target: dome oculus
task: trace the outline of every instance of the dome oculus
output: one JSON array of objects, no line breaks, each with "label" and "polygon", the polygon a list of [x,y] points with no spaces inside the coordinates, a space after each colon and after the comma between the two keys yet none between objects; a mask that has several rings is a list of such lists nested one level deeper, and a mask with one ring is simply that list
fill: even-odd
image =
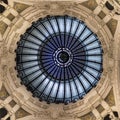
[{"label": "dome oculus", "polygon": [[67,104],[71,102],[75,102],[79,99],[82,99],[84,95],[88,93],[93,87],[95,87],[99,80],[102,72],[102,63],[103,51],[99,40],[96,34],[91,31],[84,22],[74,17],[69,16],[48,16],[44,18],[40,18],[38,21],[34,22],[31,27],[27,29],[25,33],[21,36],[20,40],[17,45],[16,54],[16,68],[22,84],[24,84],[27,88],[27,89],[33,93],[33,96],[37,97],[41,100],[45,101],[48,103],[63,103]]}]

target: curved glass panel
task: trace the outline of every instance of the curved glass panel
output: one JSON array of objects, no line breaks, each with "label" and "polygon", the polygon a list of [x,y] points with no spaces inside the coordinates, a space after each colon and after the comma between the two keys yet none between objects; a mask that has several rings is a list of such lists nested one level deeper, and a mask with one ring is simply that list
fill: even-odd
[{"label": "curved glass panel", "polygon": [[102,68],[103,51],[99,40],[96,34],[95,34],[88,28],[84,22],[74,17],[66,16],[49,16],[40,19],[33,23],[31,27],[27,29],[25,34],[22,35],[20,41],[18,42],[18,46],[16,50],[16,68],[18,72],[18,75],[21,79],[21,83],[25,85],[28,90],[32,92],[34,97],[38,97],[40,101],[45,101],[48,103],[63,103],[67,104],[71,102],[75,102],[79,99],[81,99],[94,87],[95,87],[99,80],[103,69]]}]

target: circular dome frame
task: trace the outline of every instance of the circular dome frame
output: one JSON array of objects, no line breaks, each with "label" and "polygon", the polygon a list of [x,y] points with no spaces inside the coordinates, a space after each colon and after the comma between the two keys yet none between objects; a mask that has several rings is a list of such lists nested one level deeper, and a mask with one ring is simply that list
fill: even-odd
[{"label": "circular dome frame", "polygon": [[[103,28],[103,23],[101,23],[99,18],[95,15],[91,11],[79,4],[76,10],[76,4],[71,4],[71,3],[65,6],[64,8],[58,6],[64,6],[63,4],[54,3],[51,5],[55,7],[56,8],[50,7],[48,11],[48,8],[47,3],[43,5],[42,4],[41,10],[37,3],[34,7],[32,6],[22,12],[22,17],[17,16],[14,20],[14,24],[10,24],[12,25],[7,29],[5,34],[4,36],[5,50],[9,50],[7,52],[7,57],[5,53],[3,59],[5,65],[8,66],[3,70],[5,74],[4,80],[6,81],[5,84],[9,92],[13,97],[17,104],[24,107],[24,109],[29,110],[31,114],[37,113],[36,114],[35,118],[44,118],[40,116],[41,112],[42,111],[51,111],[51,109],[59,115],[60,111],[57,109],[62,110],[66,113],[70,113],[74,116],[75,115],[82,116],[90,111],[93,106],[96,108],[101,101],[101,96],[103,100],[111,88],[110,84],[111,78],[112,77],[108,78],[108,74],[110,76],[112,75],[110,71],[109,70],[113,67],[109,67],[109,63],[113,65],[110,56],[109,58],[109,54],[112,52],[109,47],[112,35],[106,25]],[[46,102],[39,102],[38,99],[32,97],[32,94],[26,90],[24,86],[20,84],[20,80],[21,79],[17,78],[17,73],[15,69],[14,69],[16,62],[15,64],[14,58],[15,60],[15,55],[14,51],[16,48],[16,44],[20,39],[20,35],[25,33],[26,29],[30,27],[32,22],[36,21],[40,18],[42,17],[43,18],[48,15],[48,14],[52,16],[53,15],[59,15],[57,14],[63,15],[67,14],[71,16],[75,16],[86,23],[92,31],[94,31],[97,35],[102,45],[104,53],[103,56],[103,69],[104,67],[103,73],[100,80],[95,88],[90,91],[90,93],[85,96],[84,99],[80,100],[77,102],[73,104],[71,103],[66,106],[62,105],[57,105],[53,104],[47,105]],[[31,10],[31,14],[27,14],[30,12]],[[8,71],[8,74],[5,72]],[[74,119],[71,116],[72,120]],[[71,6],[73,7],[68,7]]]},{"label": "circular dome frame", "polygon": [[[44,18],[40,18],[38,21],[34,22],[31,27],[26,30],[25,34],[22,35],[20,41],[18,42],[18,46],[16,50],[16,68],[18,72],[18,75],[21,79],[21,83],[25,85],[28,90],[32,92],[34,97],[38,97],[40,101],[47,101],[47,103],[63,103],[67,104],[71,102],[75,102],[79,99],[81,99],[94,87],[95,87],[99,80],[103,70],[102,65],[102,57],[103,51],[99,40],[96,34],[91,31],[86,25],[83,21],[77,19],[77,18],[66,15],[64,16],[48,16]],[[68,55],[68,60],[62,59],[58,57],[60,53],[64,56]],[[64,62],[61,60],[65,60]]]}]

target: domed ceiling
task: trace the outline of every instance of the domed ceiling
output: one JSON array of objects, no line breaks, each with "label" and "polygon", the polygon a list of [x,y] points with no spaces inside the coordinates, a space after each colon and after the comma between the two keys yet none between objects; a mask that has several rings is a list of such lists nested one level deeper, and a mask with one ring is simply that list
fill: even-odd
[{"label": "domed ceiling", "polygon": [[39,19],[37,22],[33,23],[31,27],[27,29],[26,34],[22,35],[20,41],[18,42],[18,46],[16,50],[17,55],[16,56],[16,61],[17,63],[16,68],[18,71],[18,76],[20,76],[22,83],[26,85],[28,89],[32,92],[34,96],[38,97],[40,100],[44,100],[48,102],[63,103],[67,104],[72,101],[72,102],[76,102],[78,99],[82,99],[84,95],[88,93],[92,87],[96,86],[96,85],[100,78],[102,71],[102,56],[103,50],[102,52],[101,44],[96,34],[91,31],[85,24],[84,22],[72,17],[65,15],[67,16],[48,16],[44,18]]},{"label": "domed ceiling", "polygon": [[120,61],[119,53],[120,49],[119,46],[120,44],[119,39],[120,35],[119,31],[120,25],[120,6],[118,0],[92,0],[70,1],[58,1],[24,0],[1,0],[0,3],[0,119],[3,120],[119,120],[120,114],[120,104],[119,73]]}]

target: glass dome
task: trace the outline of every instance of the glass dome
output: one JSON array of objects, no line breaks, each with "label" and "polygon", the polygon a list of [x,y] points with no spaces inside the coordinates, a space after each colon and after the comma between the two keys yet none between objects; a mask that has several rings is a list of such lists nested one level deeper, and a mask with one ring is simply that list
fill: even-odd
[{"label": "glass dome", "polygon": [[91,31],[84,22],[74,17],[69,16],[65,15],[66,16],[48,16],[44,18],[41,18],[37,21],[32,23],[32,26],[26,30],[26,32],[21,36],[20,40],[17,45],[16,54],[16,68],[22,84],[26,86],[28,90],[32,92],[33,96],[39,98],[40,101],[45,101],[48,103],[62,103],[67,104],[71,102],[75,102],[79,99],[81,99],[94,87],[95,87],[99,80],[102,73],[103,50],[102,49],[101,44],[96,34]]}]

